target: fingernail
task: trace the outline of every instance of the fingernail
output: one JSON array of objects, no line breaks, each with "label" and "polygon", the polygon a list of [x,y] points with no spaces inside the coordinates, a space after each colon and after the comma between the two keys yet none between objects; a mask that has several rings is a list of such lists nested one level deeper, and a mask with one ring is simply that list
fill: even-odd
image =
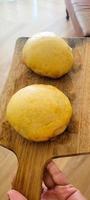
[{"label": "fingernail", "polygon": [[8,195],[10,200],[27,200],[24,196],[15,190],[11,190],[7,193]]}]

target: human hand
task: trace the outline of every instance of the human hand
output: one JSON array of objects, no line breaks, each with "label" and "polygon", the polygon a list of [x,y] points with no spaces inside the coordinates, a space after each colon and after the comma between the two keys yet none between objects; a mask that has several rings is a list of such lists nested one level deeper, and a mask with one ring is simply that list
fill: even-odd
[{"label": "human hand", "polygon": [[[74,187],[74,186],[70,184],[66,177],[57,167],[53,161],[47,165],[47,166],[44,173],[43,182],[43,186],[44,184],[41,196],[41,200],[86,200],[86,198],[81,194],[79,190]],[[18,192],[14,190],[12,190],[8,192],[8,193],[10,200],[28,200]]]}]

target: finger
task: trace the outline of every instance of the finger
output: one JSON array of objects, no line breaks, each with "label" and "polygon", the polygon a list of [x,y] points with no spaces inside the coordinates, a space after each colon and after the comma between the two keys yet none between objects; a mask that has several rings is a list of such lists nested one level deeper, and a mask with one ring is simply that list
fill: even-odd
[{"label": "finger", "polygon": [[78,189],[76,192],[69,197],[69,200],[87,200],[80,192]]},{"label": "finger", "polygon": [[76,194],[77,189],[76,188],[75,189],[73,185],[69,184],[68,185],[60,186],[56,186],[54,190],[56,194],[57,198],[58,199],[63,200],[67,200],[65,199],[71,200],[69,199],[75,192]]},{"label": "finger", "polygon": [[24,196],[15,190],[10,190],[8,193],[9,199],[12,200],[27,200]]},{"label": "finger", "polygon": [[84,196],[80,193],[81,192],[72,185],[70,184],[68,185],[60,186],[56,186],[56,189],[55,187],[54,191],[56,194],[57,199],[64,200],[68,199],[69,200],[86,200]]},{"label": "finger", "polygon": [[[44,191],[41,197],[41,200],[58,200],[56,199],[61,200],[67,200],[65,199],[72,200],[84,200],[86,199],[81,199],[73,198],[73,196],[74,194],[74,197],[78,197],[78,195],[76,193],[77,193],[77,189],[73,187],[73,186],[69,184],[69,185],[60,186],[56,186],[54,189],[48,190],[45,192]],[[75,195],[76,194],[76,196]]]},{"label": "finger", "polygon": [[52,160],[47,166],[48,176],[48,177],[52,179],[49,179],[53,181],[51,182],[55,185],[65,185],[69,184],[69,182],[66,177],[63,173],[63,172],[58,169],[56,165]]},{"label": "finger", "polygon": [[57,198],[55,194],[54,195],[54,190],[49,190],[45,192],[43,192],[43,194],[41,196],[41,200],[57,200]]},{"label": "finger", "polygon": [[47,169],[45,169],[43,179],[45,186],[49,189],[54,188],[55,184],[53,180],[51,175],[50,174]]},{"label": "finger", "polygon": [[53,161],[48,164],[46,169],[45,169],[43,178],[44,182],[48,189],[54,188],[56,184],[57,185],[65,185],[69,184],[68,180],[67,179],[63,173],[59,170]]}]

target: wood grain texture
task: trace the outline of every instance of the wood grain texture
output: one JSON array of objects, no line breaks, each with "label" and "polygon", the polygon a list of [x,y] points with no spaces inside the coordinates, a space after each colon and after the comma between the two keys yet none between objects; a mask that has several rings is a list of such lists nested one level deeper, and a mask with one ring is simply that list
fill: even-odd
[{"label": "wood grain texture", "polygon": [[[21,54],[23,46],[27,38],[20,38],[17,42],[15,52],[11,69],[5,88],[1,96],[0,103],[0,144],[15,152],[19,161],[19,166],[15,182],[14,183],[14,188],[24,194],[28,199],[33,200],[39,200],[40,196],[41,186],[41,182],[43,171],[45,165],[51,158],[60,156],[86,153],[90,153],[90,103],[89,105],[90,97],[89,89],[90,85],[90,81],[89,79],[90,73],[90,59],[88,55],[90,54],[90,39],[85,38],[66,39],[71,47],[73,48],[73,52],[75,60],[74,66],[71,72],[59,79],[52,80],[52,79],[41,77],[37,75],[30,70],[24,65],[22,64],[21,59]],[[5,119],[5,113],[7,104],[11,96],[17,91],[21,88],[30,84],[34,84],[35,83],[39,83],[50,84],[55,86],[60,89],[68,96],[71,101],[73,108],[73,116],[69,126],[65,132],[61,135],[50,141],[42,143],[36,143],[30,142],[24,139],[19,135],[16,132],[8,123]]]}]

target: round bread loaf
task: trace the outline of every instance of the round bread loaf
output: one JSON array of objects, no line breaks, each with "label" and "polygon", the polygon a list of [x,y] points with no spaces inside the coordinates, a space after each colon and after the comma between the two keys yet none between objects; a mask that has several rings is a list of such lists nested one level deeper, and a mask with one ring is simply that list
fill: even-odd
[{"label": "round bread loaf", "polygon": [[72,108],[69,100],[67,96],[65,96],[63,92],[62,92],[54,86],[40,84],[38,85],[32,85],[21,89],[13,95],[8,104],[6,114],[7,119],[11,125],[15,128],[16,131],[24,137],[30,140],[37,141],[44,141],[49,139],[59,134],[63,133],[67,126],[70,120],[72,113]]},{"label": "round bread loaf", "polygon": [[44,33],[40,33],[33,36],[29,39],[26,42],[23,48],[22,55],[22,59],[25,65],[38,74],[49,77],[56,78],[60,77],[70,71],[73,65],[73,56],[71,47],[66,43],[66,41],[53,33],[43,32]]}]

